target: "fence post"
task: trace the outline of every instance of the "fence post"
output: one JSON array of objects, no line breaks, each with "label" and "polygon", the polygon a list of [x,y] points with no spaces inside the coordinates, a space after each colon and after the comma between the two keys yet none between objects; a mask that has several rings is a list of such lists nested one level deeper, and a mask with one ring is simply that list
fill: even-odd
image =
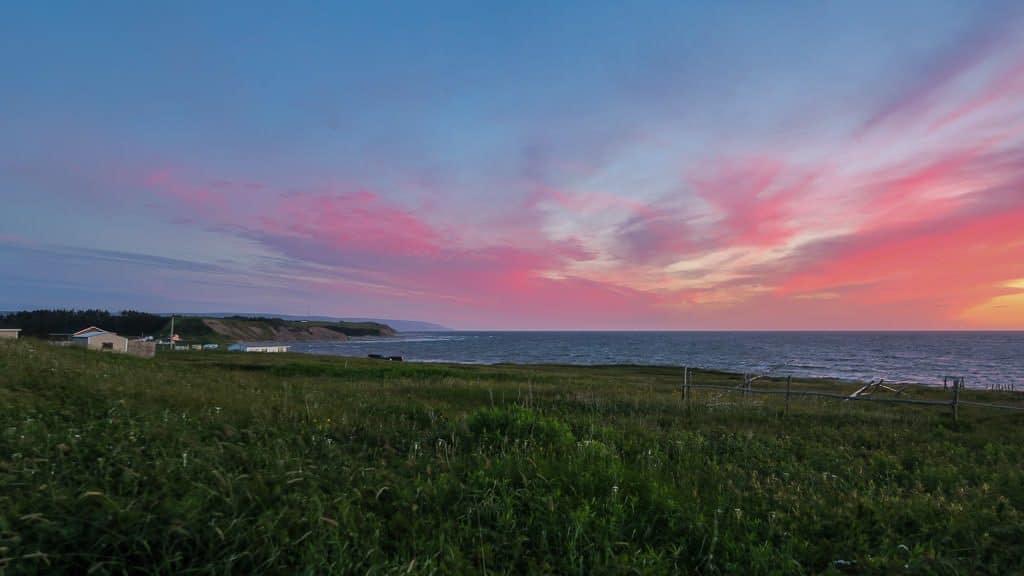
[{"label": "fence post", "polygon": [[681,391],[681,400],[685,402],[687,398],[687,367],[683,366],[682,372]]},{"label": "fence post", "polygon": [[958,421],[958,409],[960,386],[960,380],[954,378],[953,385],[953,400],[951,404],[952,409],[952,413],[954,421]]},{"label": "fence post", "polygon": [[785,413],[788,417],[790,410],[791,388],[792,378],[791,376],[787,376],[786,393],[786,398]]},{"label": "fence post", "polygon": [[687,366],[686,371],[686,380],[687,394],[686,407],[689,412],[692,401],[693,392],[692,387],[692,375],[691,371]]}]

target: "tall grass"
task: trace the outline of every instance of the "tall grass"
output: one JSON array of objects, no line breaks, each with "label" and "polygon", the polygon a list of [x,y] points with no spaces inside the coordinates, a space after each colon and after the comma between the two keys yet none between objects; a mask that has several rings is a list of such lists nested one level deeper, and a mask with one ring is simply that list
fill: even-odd
[{"label": "tall grass", "polygon": [[[688,410],[678,399],[678,371],[660,368],[478,367],[420,365],[292,355],[181,353],[145,360],[23,342],[0,345],[0,573],[40,573],[543,573],[815,574],[820,573],[1024,574],[1024,422],[1019,415],[966,410],[957,424],[942,409],[797,400],[788,418],[775,398],[744,401],[736,395],[698,393]],[[698,373],[706,383],[737,382],[732,374]],[[930,398],[940,392],[913,390],[910,394]]]}]

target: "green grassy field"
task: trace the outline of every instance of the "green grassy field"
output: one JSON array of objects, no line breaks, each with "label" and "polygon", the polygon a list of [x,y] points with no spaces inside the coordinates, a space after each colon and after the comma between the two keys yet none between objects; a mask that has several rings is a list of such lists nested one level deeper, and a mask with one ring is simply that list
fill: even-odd
[{"label": "green grassy field", "polygon": [[[796,399],[786,417],[783,398],[697,392],[689,409],[680,401],[678,369],[632,367],[482,367],[408,364],[286,354],[174,353],[147,360],[23,342],[0,343],[0,573],[405,574],[501,573],[642,574],[815,574],[819,573],[1024,574],[1024,415],[962,407],[958,423],[943,408],[862,404],[823,399]],[[738,384],[737,375],[697,372],[697,382]],[[1016,394],[970,393],[972,397],[1016,402]],[[943,391],[912,389],[912,398],[947,398]],[[849,390],[851,386],[820,381],[795,385]]]}]

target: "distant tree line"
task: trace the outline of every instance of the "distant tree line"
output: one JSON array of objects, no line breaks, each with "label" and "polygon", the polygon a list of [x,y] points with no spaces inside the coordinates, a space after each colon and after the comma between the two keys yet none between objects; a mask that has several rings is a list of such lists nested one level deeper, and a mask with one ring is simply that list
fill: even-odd
[{"label": "distant tree line", "polygon": [[224,319],[248,321],[264,323],[276,328],[284,327],[288,322],[282,318],[276,317],[252,316],[232,315],[230,316],[225,316]]},{"label": "distant tree line", "polygon": [[44,337],[54,333],[71,333],[92,326],[119,333],[126,336],[149,335],[160,331],[168,323],[169,318],[153,314],[128,310],[113,315],[107,310],[40,310],[16,312],[0,316],[0,327],[13,328],[21,328],[23,336]]}]

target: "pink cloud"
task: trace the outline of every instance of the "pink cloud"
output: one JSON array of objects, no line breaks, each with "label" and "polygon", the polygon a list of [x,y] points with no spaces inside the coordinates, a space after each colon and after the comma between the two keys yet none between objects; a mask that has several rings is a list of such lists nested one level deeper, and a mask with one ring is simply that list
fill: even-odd
[{"label": "pink cloud", "polygon": [[895,221],[928,221],[953,212],[967,202],[976,185],[972,180],[978,176],[973,173],[974,164],[981,156],[985,147],[961,150],[932,159],[922,166],[897,166],[875,176],[879,179],[870,184],[863,194],[871,218],[861,231],[884,228]]},{"label": "pink cloud", "polygon": [[594,308],[613,307],[609,314],[624,321],[639,309],[651,307],[634,289],[557,274],[570,263],[589,260],[593,256],[575,240],[549,241],[541,235],[521,242],[521,246],[497,245],[478,247],[460,245],[458,229],[442,231],[424,217],[392,205],[374,193],[363,191],[336,195],[289,194],[282,196],[279,206],[258,220],[260,226],[247,234],[286,256],[329,266],[344,266],[347,273],[363,280],[325,281],[317,285],[416,302],[443,312],[446,317],[459,317],[467,325],[484,326],[500,317],[502,325],[527,327],[540,316],[567,326],[578,325],[608,326],[608,317],[593,317]]},{"label": "pink cloud", "polygon": [[[259,227],[251,232],[266,240],[297,247],[306,246],[320,250],[327,255],[337,255],[344,259],[355,257],[362,260],[384,257],[399,258],[426,256],[439,253],[443,239],[440,233],[411,212],[390,205],[373,192],[358,191],[338,194],[316,194],[292,193],[281,196],[270,213],[265,213],[258,218]],[[305,256],[316,256],[317,252],[306,252]]]},{"label": "pink cloud", "polygon": [[[611,209],[625,215],[616,237],[624,259],[617,267],[582,276],[569,270],[598,256],[575,240],[552,240],[542,232],[539,221],[517,220],[515,231],[524,236],[501,242],[502,230],[492,230],[493,243],[477,246],[464,244],[466,229],[440,223],[433,214],[404,208],[373,192],[362,190],[271,195],[272,201],[248,210],[258,216],[243,219],[237,211],[209,214],[207,197],[162,176],[146,183],[170,189],[200,216],[215,220],[227,215],[231,229],[286,257],[286,268],[306,262],[327,267],[302,274],[309,289],[361,295],[384,306],[429,308],[448,321],[467,327],[532,327],[699,326],[727,326],[726,318],[741,316],[750,328],[763,321],[774,327],[828,327],[803,318],[813,310],[822,322],[835,320],[870,327],[870,321],[829,307],[858,310],[872,319],[871,309],[891,311],[893,325],[934,326],[935,317],[954,324],[960,311],[992,297],[1007,279],[1023,277],[1024,213],[1024,194],[1018,194],[1024,160],[1007,150],[978,146],[902,168],[898,166],[871,175],[875,180],[864,187],[867,213],[857,229],[838,239],[815,242],[787,259],[734,270],[740,276],[702,288],[681,290],[659,278],[659,267],[671,257],[696,257],[723,246],[749,247],[752,252],[783,243],[800,231],[796,224],[816,206],[807,204],[825,171],[797,169],[775,161],[727,162],[694,185],[715,212],[721,233],[710,239],[696,239],[688,217],[679,210],[602,194],[591,197],[548,190],[542,200],[585,215]],[[929,200],[929,191],[971,182],[976,174],[988,174],[987,187],[972,188],[948,203]],[[234,202],[248,187],[223,184],[210,188],[224,204]],[[634,281],[636,272],[649,276],[643,287]]]},{"label": "pink cloud", "polygon": [[161,168],[145,173],[141,181],[144,187],[157,193],[156,200],[161,204],[161,208],[170,210],[177,215],[178,219],[187,222],[197,220],[218,225],[225,225],[232,220],[235,206],[241,205],[246,200],[245,193],[238,194],[223,183],[195,184],[182,177],[178,172],[169,168]]},{"label": "pink cloud", "polygon": [[941,311],[928,310],[929,314],[950,325],[964,309],[1001,293],[1001,285],[1007,281],[1024,276],[1024,196],[1008,209],[1000,206],[982,213],[963,212],[959,217],[947,218],[932,225],[892,229],[880,235],[868,234],[853,236],[804,264],[798,271],[782,280],[776,294],[791,295],[835,291],[843,291],[842,305],[854,305],[865,310],[881,304],[907,303],[909,307],[896,313],[905,322],[921,311],[919,305],[941,306]]},{"label": "pink cloud", "polygon": [[796,231],[790,219],[797,214],[798,204],[816,178],[815,174],[805,174],[791,168],[782,161],[770,158],[754,158],[741,161],[726,161],[714,165],[707,174],[690,178],[690,182],[697,194],[712,206],[719,216],[718,231],[727,246],[773,247],[788,240]]}]

